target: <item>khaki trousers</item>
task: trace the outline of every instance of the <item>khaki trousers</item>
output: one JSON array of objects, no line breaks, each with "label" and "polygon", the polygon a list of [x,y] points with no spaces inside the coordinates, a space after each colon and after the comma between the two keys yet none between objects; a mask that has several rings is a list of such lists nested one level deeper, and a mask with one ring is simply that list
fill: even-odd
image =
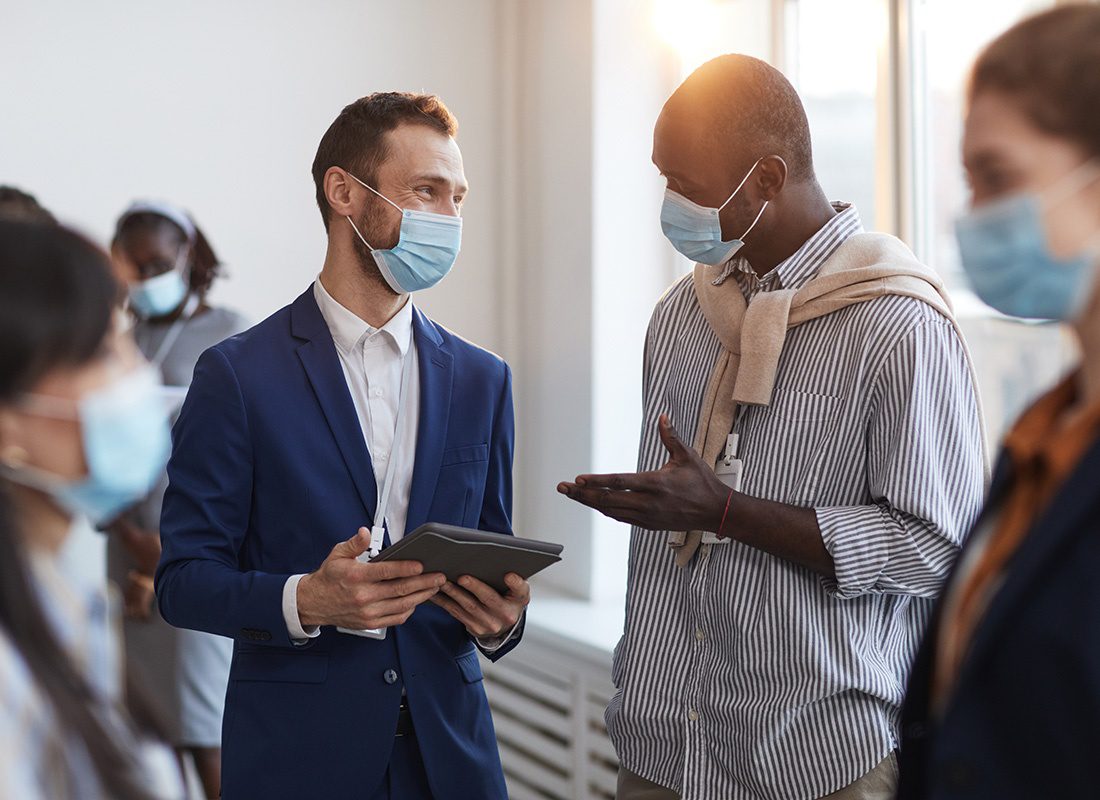
[{"label": "khaki trousers", "polygon": [[[894,800],[898,782],[898,767],[896,754],[891,752],[878,766],[851,785],[825,797],[820,800]],[[625,769],[620,767],[617,784],[616,800],[681,800],[676,792],[653,783]]]}]

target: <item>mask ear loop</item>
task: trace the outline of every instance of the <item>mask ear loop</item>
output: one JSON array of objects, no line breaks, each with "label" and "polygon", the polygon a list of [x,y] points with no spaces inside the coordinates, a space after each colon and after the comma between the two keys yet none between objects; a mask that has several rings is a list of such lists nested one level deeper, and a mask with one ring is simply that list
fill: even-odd
[{"label": "mask ear loop", "polygon": [[177,261],[175,268],[180,274],[186,288],[188,296],[192,294],[191,281],[191,277],[193,269],[193,253],[194,245],[192,241],[188,241],[181,248],[180,254],[177,257]]},{"label": "mask ear loop", "polygon": [[740,190],[751,176],[756,167],[765,158],[761,156],[754,164],[725,202],[717,209],[719,212],[723,210]]},{"label": "mask ear loop", "polygon": [[1041,192],[1041,202],[1043,206],[1048,208],[1057,204],[1100,179],[1100,159],[1094,158],[1081,164],[1073,171],[1051,186]]},{"label": "mask ear loop", "polygon": [[[404,210],[391,200],[363,181],[353,174],[345,170],[345,173],[361,185],[388,203],[404,215]],[[349,215],[344,215],[362,243],[373,253],[375,250],[367,241],[354,223]]]},{"label": "mask ear loop", "polygon": [[72,399],[31,393],[27,393],[22,396],[22,401],[18,407],[24,413],[35,416],[68,421],[80,420],[80,416],[75,403]]},{"label": "mask ear loop", "polygon": [[[719,213],[723,210],[744,185],[752,174],[755,169],[765,158],[761,157],[753,165],[737,187],[729,197],[718,209]],[[754,229],[768,206],[770,201],[764,201],[762,208],[748,228],[737,240],[743,242],[746,236]]]},{"label": "mask ear loop", "polygon": [[769,201],[765,201],[759,213],[749,227],[741,237],[738,239],[743,242],[747,236],[755,227],[761,218],[764,212],[769,205]]}]

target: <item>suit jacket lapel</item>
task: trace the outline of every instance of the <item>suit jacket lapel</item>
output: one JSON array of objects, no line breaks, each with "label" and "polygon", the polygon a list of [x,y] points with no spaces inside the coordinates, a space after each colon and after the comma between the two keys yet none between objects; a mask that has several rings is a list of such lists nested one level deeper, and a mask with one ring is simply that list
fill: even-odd
[{"label": "suit jacket lapel", "polygon": [[1016,554],[1009,563],[1004,584],[994,596],[984,617],[978,624],[963,669],[964,673],[980,665],[980,660],[995,641],[1001,629],[1011,618],[1011,612],[1021,603],[1025,602],[1037,583],[1041,583],[1047,563],[1083,529],[1082,522],[1097,505],[1097,477],[1100,473],[1100,442],[1096,442],[1086,453],[1066,483],[1057,491],[1052,500],[1036,519]]},{"label": "suit jacket lapel", "polygon": [[297,299],[291,309],[292,334],[303,341],[297,351],[323,413],[369,517],[373,518],[377,494],[377,490],[372,462],[333,339],[316,303],[312,287]]},{"label": "suit jacket lapel", "polygon": [[418,351],[420,387],[420,407],[415,460],[405,532],[410,533],[426,522],[438,481],[448,429],[453,383],[453,355],[442,348],[442,339],[436,329],[418,309],[414,309],[414,339]]}]

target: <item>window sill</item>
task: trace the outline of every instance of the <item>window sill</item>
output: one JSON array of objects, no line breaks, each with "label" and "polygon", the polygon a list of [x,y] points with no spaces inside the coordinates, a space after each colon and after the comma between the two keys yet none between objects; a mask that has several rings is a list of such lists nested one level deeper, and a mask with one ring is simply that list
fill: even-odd
[{"label": "window sill", "polygon": [[581,599],[564,593],[550,586],[535,584],[532,590],[532,601],[529,608],[525,636],[587,662],[604,666],[609,665],[614,648],[622,634],[625,609],[623,597],[594,600]]}]

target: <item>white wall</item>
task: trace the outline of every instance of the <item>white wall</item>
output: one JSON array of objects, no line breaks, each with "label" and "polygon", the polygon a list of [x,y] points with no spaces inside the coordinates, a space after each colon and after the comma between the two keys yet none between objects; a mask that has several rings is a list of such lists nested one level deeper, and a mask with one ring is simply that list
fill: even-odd
[{"label": "white wall", "polygon": [[[134,196],[167,198],[190,209],[228,267],[230,277],[215,286],[214,301],[240,308],[256,322],[295,298],[319,271],[326,246],[309,168],[321,135],[345,103],[375,90],[422,90],[440,94],[460,121],[459,139],[471,188],[465,215],[464,248],[453,276],[417,301],[439,320],[491,349],[503,349],[496,221],[499,211],[498,41],[496,0],[436,0],[295,2],[291,0],[192,0],[176,3],[124,0],[90,3],[38,0],[28,3],[0,0],[0,75],[0,182],[24,187],[61,218],[106,244],[117,215]],[[90,576],[103,575],[103,538],[87,530],[74,537],[68,556]]]},{"label": "white wall", "polygon": [[228,267],[230,277],[215,286],[214,298],[259,320],[296,297],[319,270],[324,252],[324,237],[309,170],[320,136],[345,103],[374,90],[422,90],[440,94],[460,120],[459,140],[471,189],[464,216],[464,247],[453,275],[417,300],[430,313],[462,335],[506,356],[514,367],[517,413],[516,526],[519,533],[566,543],[568,560],[546,578],[572,595],[591,594],[593,514],[555,494],[555,484],[593,467],[592,197],[593,193],[593,0],[400,0],[297,2],[290,0],[196,0],[174,4],[136,0],[90,3],[44,0],[31,4],[5,3],[0,13],[6,46],[0,50],[0,109],[0,181],[28,189],[61,218],[106,243],[117,215],[133,197],[164,197],[189,208]]},{"label": "white wall", "polygon": [[0,51],[0,110],[0,182],[25,187],[62,218],[106,242],[117,214],[135,196],[165,197],[191,209],[232,275],[215,289],[215,300],[236,306],[257,321],[296,297],[319,270],[324,254],[324,233],[314,201],[310,167],[320,136],[345,103],[372,91],[398,89],[440,93],[460,121],[459,137],[471,186],[462,254],[454,275],[419,301],[431,312],[466,336],[497,350],[502,345],[496,305],[497,246],[492,225],[498,211],[495,0],[400,0],[300,2],[293,0],[189,0],[183,3],[118,0],[90,3],[50,0],[25,3],[3,0],[0,13],[4,44]]},{"label": "white wall", "polygon": [[591,542],[592,514],[555,493],[556,484],[590,469],[593,428],[590,402],[592,394],[592,132],[592,0],[511,3],[506,0],[508,29],[501,33],[512,45],[503,71],[512,76],[507,135],[517,144],[505,166],[505,183],[513,186],[505,227],[515,239],[503,271],[513,272],[507,304],[511,314],[518,423],[517,446],[517,530],[533,537],[558,541],[566,546],[567,565],[549,571],[546,580],[567,592],[587,597],[592,581]]},{"label": "white wall", "polygon": [[[651,160],[653,126],[665,101],[679,82],[679,64],[672,51],[658,39],[651,13],[637,13],[637,0],[594,0],[594,65],[592,309],[593,390],[591,408],[593,421],[592,472],[632,472],[636,467],[641,416],[641,374],[644,343],[650,310],[664,290],[688,265],[675,254],[660,230],[659,217],[665,184]],[[593,520],[594,596],[614,601],[625,595],[629,527],[598,514]]]}]

